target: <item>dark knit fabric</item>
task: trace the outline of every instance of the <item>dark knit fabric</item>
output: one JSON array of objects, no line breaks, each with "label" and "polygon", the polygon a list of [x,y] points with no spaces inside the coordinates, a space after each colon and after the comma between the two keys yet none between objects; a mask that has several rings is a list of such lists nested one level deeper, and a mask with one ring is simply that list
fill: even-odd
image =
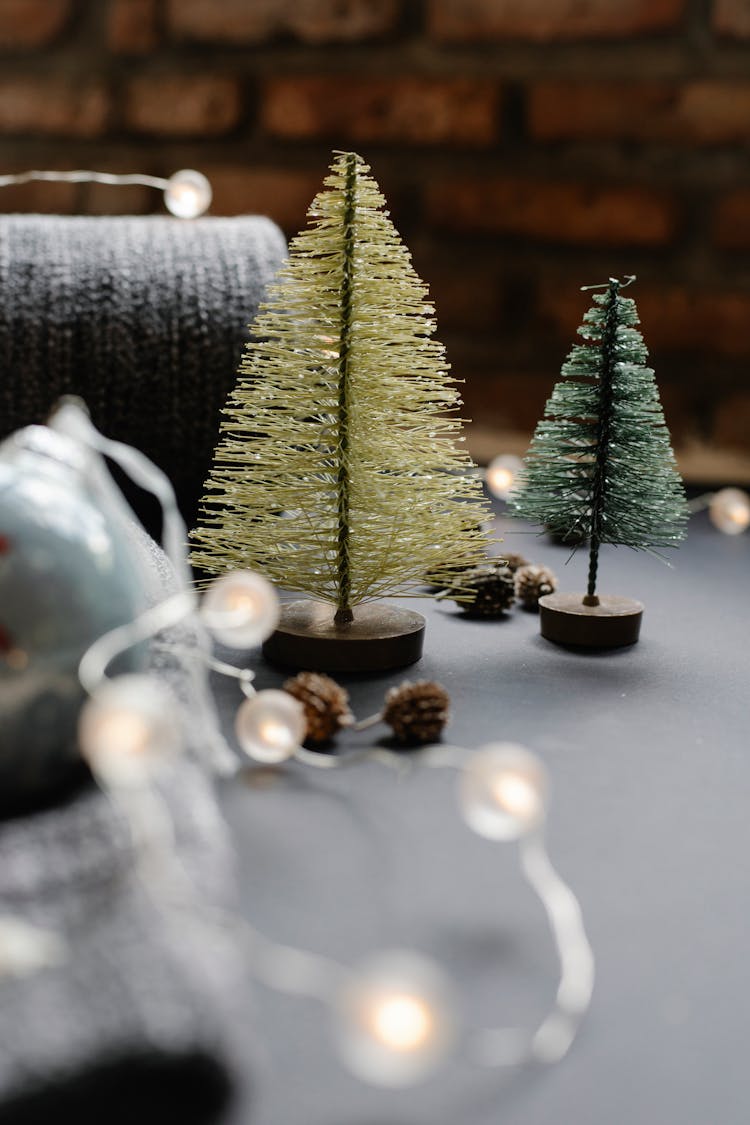
[{"label": "dark knit fabric", "polygon": [[[143,876],[125,816],[90,783],[64,805],[0,824],[0,912],[60,934],[69,948],[64,963],[21,978],[0,977],[0,1120],[5,1125],[48,1125],[66,1119],[80,1124],[203,1125],[220,1120],[248,1062],[249,1047],[235,1032],[249,998],[244,959],[230,932],[211,924],[212,909],[231,910],[234,902],[233,863],[224,825],[214,798],[207,763],[214,760],[219,733],[215,715],[205,705],[205,670],[188,656],[200,639],[196,626],[178,626],[152,645],[151,668],[179,701],[185,754],[168,768],[158,788],[173,828],[173,841],[161,872],[169,896],[189,906],[166,910]],[[133,536],[143,555],[149,599],[156,600],[175,589],[169,566],[160,550],[133,526]],[[174,877],[173,858],[187,879]],[[185,647],[165,651],[164,642]]]},{"label": "dark knit fabric", "polygon": [[[0,904],[3,912],[60,933],[68,944],[68,957],[59,967],[43,969],[32,975],[0,980],[0,1121],[47,1125],[62,1120],[61,1107],[76,1105],[76,1125],[96,1125],[111,1120],[114,1106],[121,1119],[151,1125],[173,1120],[194,1125],[217,1121],[229,1099],[238,1069],[231,1035],[242,962],[227,938],[208,936],[210,932],[160,908],[139,879],[129,835],[123,822],[100,795],[89,790],[65,807],[0,827]],[[201,773],[185,763],[172,773],[164,793],[179,830],[178,854],[201,903],[215,903],[226,889],[226,858],[221,847],[222,828]],[[151,1091],[144,1099],[143,1080]]]},{"label": "dark knit fabric", "polygon": [[206,218],[186,222],[168,217],[65,217],[8,214],[0,217],[0,439],[22,425],[43,421],[59,395],[72,392],[85,398],[96,426],[110,437],[132,443],[157,463],[173,481],[187,523],[192,525],[218,434],[219,413],[235,381],[240,356],[259,302],[287,251],[282,233],[266,217]]}]

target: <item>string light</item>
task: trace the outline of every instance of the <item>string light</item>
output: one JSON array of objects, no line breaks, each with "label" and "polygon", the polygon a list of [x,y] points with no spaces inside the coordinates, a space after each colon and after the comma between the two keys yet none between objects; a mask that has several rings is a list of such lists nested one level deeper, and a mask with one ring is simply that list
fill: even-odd
[{"label": "string light", "polygon": [[[549,1064],[560,1061],[568,1051],[590,1003],[594,981],[594,961],[576,896],[554,869],[546,850],[542,832],[547,803],[547,776],[541,761],[524,747],[502,743],[489,745],[474,753],[460,747],[436,746],[421,751],[419,761],[429,766],[448,766],[459,770],[460,799],[467,821],[476,832],[492,840],[518,840],[521,870],[547,913],[560,963],[560,975],[554,1006],[531,1034],[520,1028],[496,1027],[466,1033],[465,1054],[476,1065],[494,1068],[520,1065],[533,1061]],[[273,989],[320,999],[334,1009],[337,1048],[343,1062],[355,1076],[373,1085],[394,1087],[407,1085],[427,1077],[457,1040],[453,986],[437,964],[416,951],[386,952],[353,972],[308,953],[279,946],[253,931],[251,946],[256,952],[253,968],[258,978]],[[379,760],[401,772],[394,755],[384,758],[379,750],[350,757]],[[349,758],[338,761],[326,755],[296,753],[301,762],[324,757],[329,767],[349,765]]]},{"label": "string light", "polygon": [[713,494],[709,503],[709,517],[716,528],[724,534],[733,535],[742,534],[750,525],[750,496],[743,490],[733,487],[729,487],[720,490]]},{"label": "string light", "polygon": [[[251,957],[250,968],[259,981],[286,994],[315,998],[331,1008],[334,1018],[334,1037],[341,1060],[358,1079],[382,1087],[403,1087],[428,1077],[454,1046],[458,1037],[453,985],[435,961],[415,951],[403,950],[384,952],[354,970],[304,950],[283,946],[262,935],[246,919],[222,913],[216,922],[234,929]],[[560,962],[560,976],[554,1006],[534,1032],[502,1027],[471,1031],[465,1037],[465,1054],[470,1061],[484,1067],[516,1066],[534,1060],[544,1063],[558,1062],[568,1052],[590,1003],[594,979],[594,963],[577,898],[551,866],[541,831],[546,805],[546,775],[540,761],[526,749],[510,744],[492,744],[473,754],[461,747],[429,747],[419,758],[426,765],[459,768],[465,814],[475,830],[493,840],[519,838],[521,870],[547,912]],[[239,711],[253,722],[237,722],[241,741],[257,760],[274,763],[291,756],[304,732],[304,713],[300,703],[284,692],[267,690],[250,697]],[[171,839],[169,809],[152,789],[149,817],[164,820],[154,838]],[[155,897],[165,908],[181,880],[170,878],[170,884],[154,884]],[[163,878],[171,873],[170,865],[150,866]],[[126,816],[139,812],[124,801]],[[184,906],[192,910],[190,887]],[[150,877],[145,855],[142,876]],[[482,784],[476,791],[470,786],[479,779]],[[488,816],[487,801],[492,803],[492,816]],[[378,751],[369,755],[380,760]]]},{"label": "string light", "polygon": [[253,759],[264,764],[278,764],[293,756],[305,738],[307,725],[303,705],[288,693],[280,690],[268,689],[258,693],[241,704],[236,715],[235,728],[240,747]]},{"label": "string light", "polygon": [[342,1060],[358,1078],[379,1086],[401,1086],[413,1083],[426,1076],[445,1056],[455,1040],[454,1003],[450,984],[437,963],[422,955],[411,951],[394,950],[382,953],[365,963],[344,986],[336,1001],[337,1043]]},{"label": "string light", "polygon": [[485,478],[488,489],[495,497],[506,500],[515,486],[519,474],[524,468],[524,460],[514,455],[509,454],[495,456],[488,464],[485,474]]},{"label": "string light", "polygon": [[278,624],[280,612],[279,600],[274,587],[262,576],[251,571],[239,570],[230,572],[215,580],[207,590],[201,605],[201,616],[204,623],[218,641],[232,648],[250,648],[262,642],[272,633]]},{"label": "string light", "polygon": [[198,217],[208,211],[212,198],[212,189],[207,177],[196,170],[184,169],[173,174],[168,180],[164,190],[164,201],[168,211],[179,218],[190,219]]},{"label": "string light", "polygon": [[[215,920],[234,929],[251,953],[251,968],[258,979],[287,993],[315,997],[332,1008],[340,1057],[355,1076],[374,1085],[396,1087],[422,1080],[443,1060],[458,1038],[452,986],[438,964],[416,951],[387,951],[352,972],[336,962],[268,940],[242,918],[219,911]],[[467,1057],[482,1066],[516,1065],[527,1060],[558,1061],[567,1052],[590,1001],[595,967],[576,898],[550,865],[542,833],[547,803],[547,777],[541,760],[520,746],[497,742],[472,753],[460,747],[431,747],[418,759],[425,764],[459,769],[459,802],[469,827],[490,840],[519,840],[521,870],[547,912],[560,960],[560,978],[554,1008],[530,1036],[520,1029],[492,1028],[469,1033],[464,1040]],[[129,675],[106,680],[106,667],[116,653],[195,610],[180,577],[187,566],[183,529],[173,504],[155,480],[151,487],[162,499],[180,592],[138,617],[129,630],[116,629],[94,644],[81,661],[81,679],[91,695],[81,714],[79,737],[81,752],[102,784],[116,791],[139,844],[142,878],[152,881],[155,900],[165,909],[171,904],[190,911],[196,926],[206,922],[195,916],[192,891],[174,854],[171,812],[152,783],[162,760],[179,749],[180,733],[167,691],[148,676]],[[294,756],[303,762],[324,757],[332,766],[348,764],[325,755],[306,754],[300,748],[307,729],[303,705],[286,691],[254,691],[252,672],[209,662],[237,677],[246,696],[235,721],[241,748],[257,761],[275,764]],[[257,639],[273,627],[278,604],[272,588],[257,576],[239,571],[215,582],[204,599],[203,618],[220,617],[218,634]],[[394,764],[380,749],[364,755]],[[159,846],[159,862],[154,863],[155,841]],[[103,444],[89,434],[93,448]],[[137,457],[130,469],[140,473]]]},{"label": "string light", "polygon": [[79,749],[95,777],[108,787],[115,789],[143,786],[151,780],[161,761],[179,750],[180,734],[172,709],[171,697],[161,684],[146,675],[131,674],[106,680],[95,690],[82,709],[79,721]]},{"label": "string light", "polygon": [[166,178],[137,173],[127,174],[115,174],[86,170],[62,171],[48,171],[32,170],[25,172],[0,176],[0,187],[39,181],[44,182],[99,183],[118,186],[141,185],[163,190],[165,206],[176,217],[190,219],[198,217],[208,211],[212,198],[212,190],[209,180],[201,173],[192,169],[183,169]]},{"label": "string light", "polygon": [[546,811],[548,783],[544,767],[538,758],[522,747],[507,742],[484,746],[471,758],[462,772],[459,789],[459,803],[466,823],[476,833],[489,839],[508,841],[517,839],[543,824]]}]

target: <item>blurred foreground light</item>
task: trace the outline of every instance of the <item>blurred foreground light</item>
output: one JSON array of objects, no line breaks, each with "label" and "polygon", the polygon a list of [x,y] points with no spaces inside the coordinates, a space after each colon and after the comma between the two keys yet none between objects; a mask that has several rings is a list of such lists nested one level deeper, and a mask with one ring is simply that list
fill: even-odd
[{"label": "blurred foreground light", "polygon": [[709,505],[709,517],[716,528],[724,534],[735,535],[744,532],[750,525],[750,496],[743,490],[732,487],[719,490],[714,494]]},{"label": "blurred foreground light", "polygon": [[250,648],[262,642],[275,630],[279,620],[280,610],[278,597],[274,588],[267,579],[251,571],[237,570],[228,573],[215,580],[207,590],[201,602],[201,619],[218,641],[232,648]]},{"label": "blurred foreground light", "polygon": [[508,743],[497,743],[481,748],[468,762],[461,775],[459,783],[459,802],[465,821],[472,830],[488,839],[510,841],[521,837],[542,824],[546,813],[548,786],[546,771],[542,763],[534,754],[520,746]]},{"label": "blurred foreground light", "polygon": [[342,991],[337,1004],[337,1041],[342,1060],[356,1077],[377,1086],[396,1087],[416,1083],[439,1065],[455,1041],[455,1017],[450,984],[438,965],[429,958],[415,952],[396,950],[380,954],[363,965]]},{"label": "blurred foreground light", "polygon": [[260,692],[240,704],[235,721],[235,729],[240,746],[246,754],[255,760],[267,764],[277,764],[286,760],[300,747],[306,736],[307,724],[303,705],[286,691],[270,689]]},{"label": "blurred foreground light", "polygon": [[180,731],[173,709],[171,697],[161,685],[145,675],[124,675],[102,683],[83,706],[79,722],[79,742],[81,754],[98,780],[112,788],[139,786],[148,783],[164,759],[177,752],[180,745]]},{"label": "blurred foreground light", "polygon": [[506,500],[516,484],[519,473],[524,469],[524,463],[521,458],[514,455],[499,455],[492,459],[487,466],[485,477],[488,489],[495,497]]},{"label": "blurred foreground light", "polygon": [[201,173],[192,169],[184,169],[175,173],[170,177],[164,190],[164,201],[167,208],[175,217],[188,219],[198,217],[208,211],[212,198],[212,190],[209,180]]},{"label": "blurred foreground light", "polygon": [[66,951],[65,943],[57,934],[39,928],[11,915],[0,915],[0,978],[26,976],[45,968],[60,964],[65,959]]}]

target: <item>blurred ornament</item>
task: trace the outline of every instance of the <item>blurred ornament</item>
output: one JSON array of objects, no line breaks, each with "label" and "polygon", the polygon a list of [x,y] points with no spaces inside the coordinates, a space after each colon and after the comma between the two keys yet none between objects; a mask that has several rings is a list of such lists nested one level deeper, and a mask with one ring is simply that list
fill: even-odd
[{"label": "blurred ornament", "polygon": [[729,487],[720,490],[712,496],[709,505],[709,517],[716,528],[724,534],[733,535],[742,534],[750,525],[750,496],[743,490],[733,487]]},{"label": "blurred ornament", "polygon": [[300,702],[304,708],[306,724],[306,734],[305,741],[322,744],[331,740],[340,729],[353,723],[353,717],[349,707],[349,694],[335,680],[325,674],[310,672],[302,672],[284,682],[283,689]]},{"label": "blurred ornament", "polygon": [[[0,806],[4,811],[35,800],[67,779],[80,763],[76,735],[78,714],[85,695],[78,677],[79,662],[93,641],[110,630],[132,620],[146,605],[138,563],[118,514],[96,489],[98,455],[45,426],[33,426],[15,433],[0,446]],[[133,648],[121,657],[119,671],[133,671],[141,665],[142,653]]]}]

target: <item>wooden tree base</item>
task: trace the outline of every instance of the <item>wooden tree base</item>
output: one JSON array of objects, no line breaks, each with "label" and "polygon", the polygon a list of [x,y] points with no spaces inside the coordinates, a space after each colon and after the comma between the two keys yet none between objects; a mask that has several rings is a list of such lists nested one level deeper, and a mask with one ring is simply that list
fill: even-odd
[{"label": "wooden tree base", "polygon": [[352,623],[341,625],[334,624],[334,607],[311,600],[300,600],[283,605],[279,627],[263,644],[263,656],[272,664],[287,668],[329,672],[376,672],[403,667],[419,660],[422,654],[425,620],[420,614],[411,611],[376,603],[356,607]]},{"label": "wooden tree base", "polygon": [[554,593],[539,598],[540,626],[542,636],[558,644],[591,648],[613,648],[634,644],[638,640],[644,606],[638,601],[616,596],[600,595],[598,605],[592,606],[583,603],[583,593]]}]

